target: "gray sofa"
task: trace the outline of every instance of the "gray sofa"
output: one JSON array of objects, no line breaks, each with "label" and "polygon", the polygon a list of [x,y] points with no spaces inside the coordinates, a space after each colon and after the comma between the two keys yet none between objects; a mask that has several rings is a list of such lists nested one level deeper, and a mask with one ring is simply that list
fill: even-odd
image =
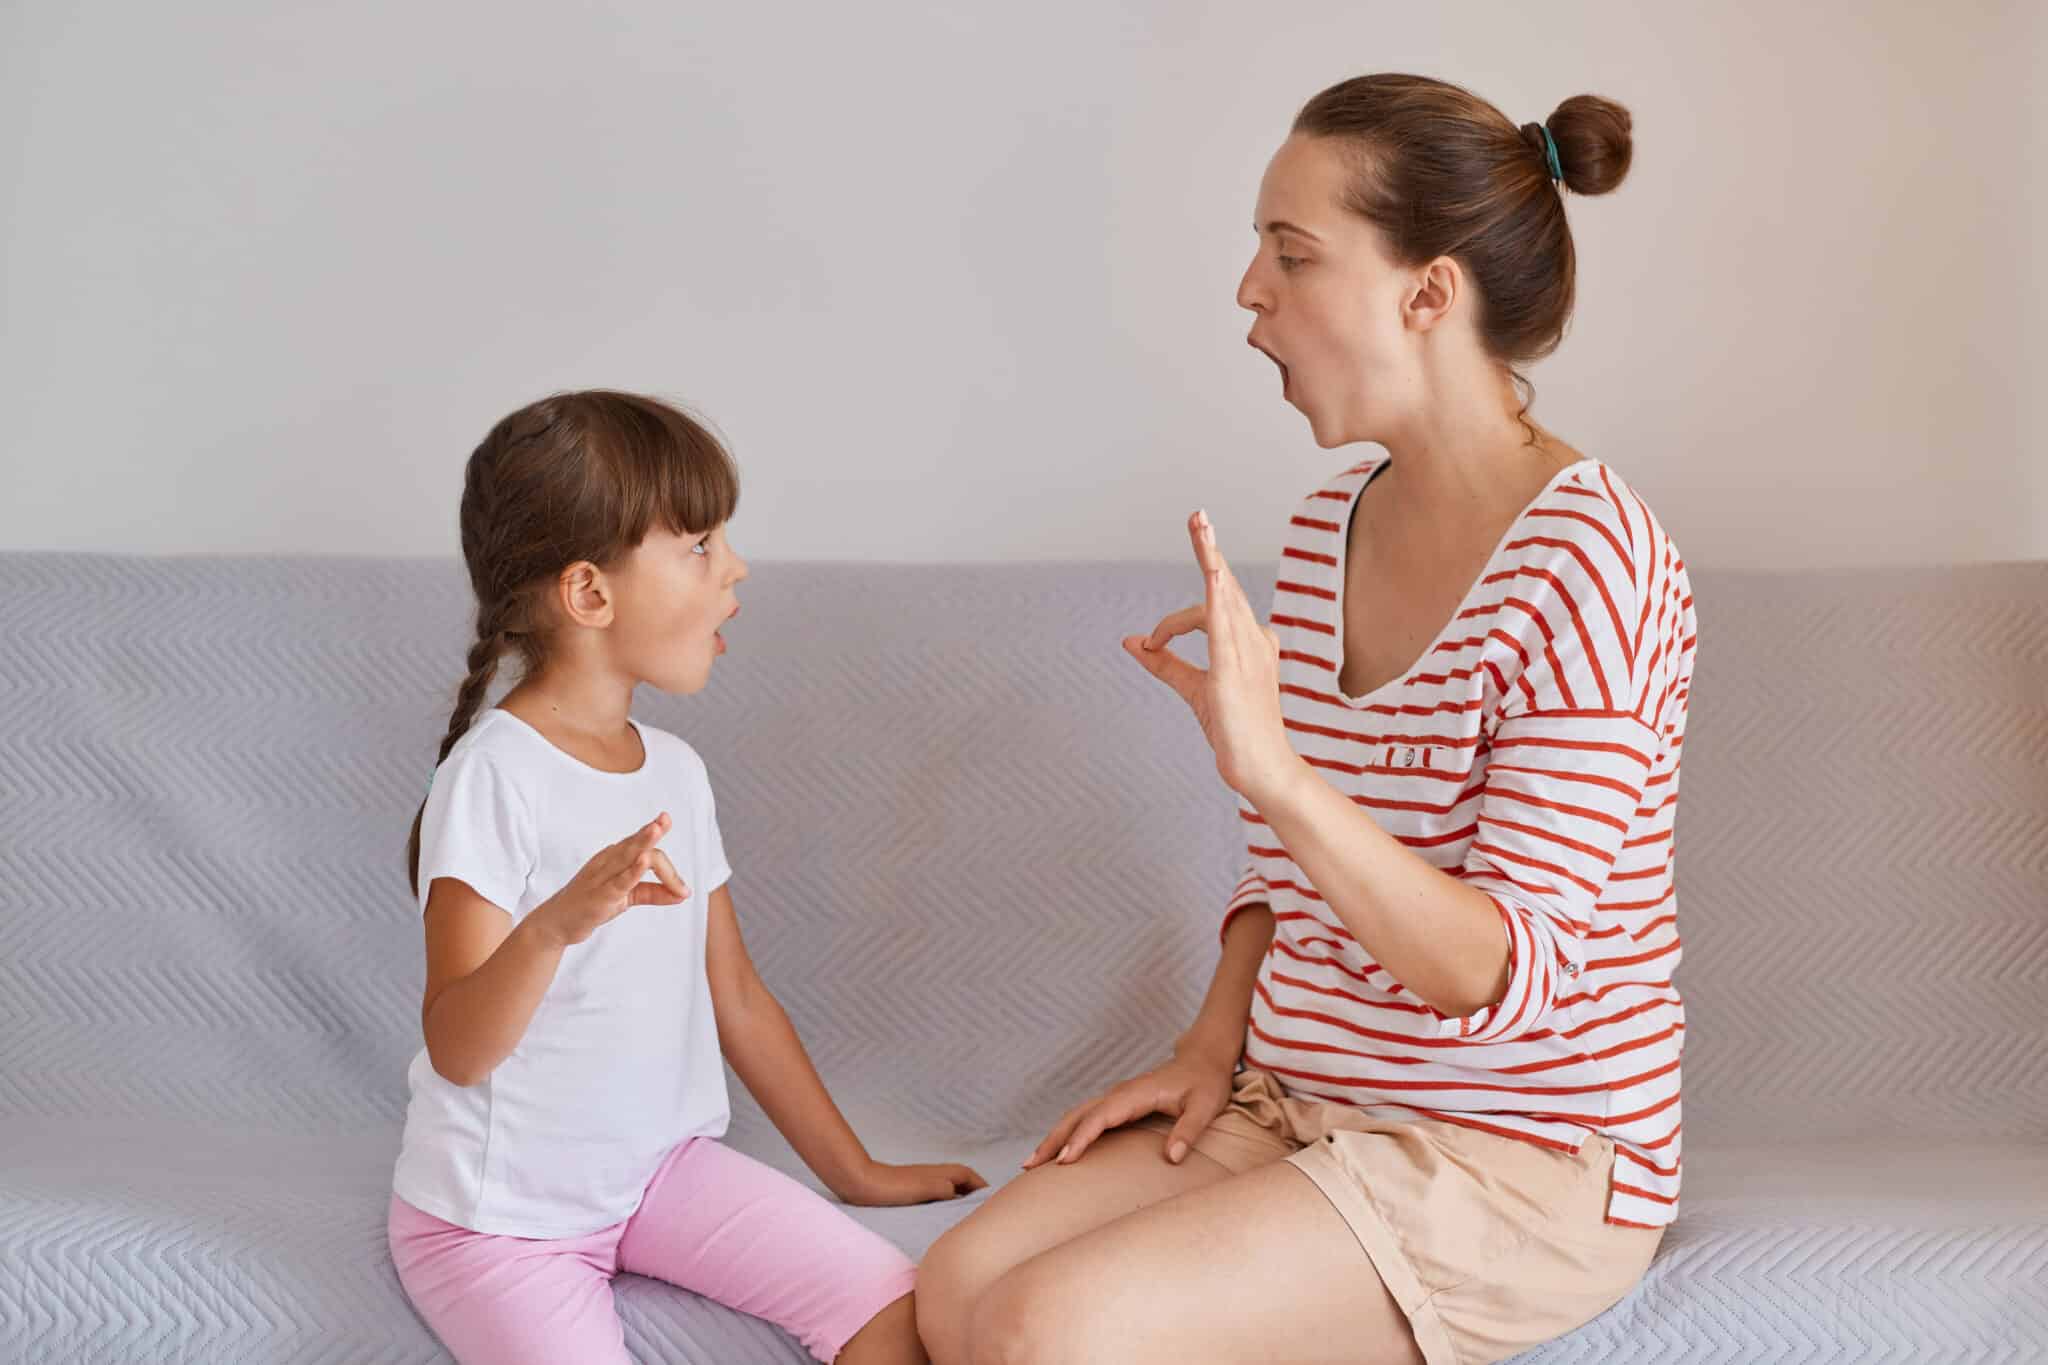
[{"label": "gray sofa", "polygon": [[[451,562],[8,556],[0,571],[0,1360],[404,1363],[445,1359],[400,1295],[381,1232],[423,969],[397,852],[426,779],[466,639],[464,585]],[[2048,1360],[2048,564],[1810,576],[1697,574],[1703,644],[1679,831],[1688,1004],[1686,1201],[1647,1280],[1623,1305],[1529,1361]],[[870,1146],[893,1159],[966,1158],[1000,1181],[1066,1103],[1155,1059],[1191,1014],[1213,961],[1216,913],[1238,864],[1231,805],[1182,706],[1120,655],[1116,639],[1191,597],[1196,575],[1182,566],[901,567],[760,564],[713,687],[698,700],[645,696],[642,714],[689,737],[709,759],[754,952]],[[738,1364],[803,1358],[782,1333],[660,1284],[626,1278],[619,1301],[640,1359]],[[859,1213],[915,1255],[970,1206]],[[786,1167],[792,1159],[738,1090],[735,1142]]]}]

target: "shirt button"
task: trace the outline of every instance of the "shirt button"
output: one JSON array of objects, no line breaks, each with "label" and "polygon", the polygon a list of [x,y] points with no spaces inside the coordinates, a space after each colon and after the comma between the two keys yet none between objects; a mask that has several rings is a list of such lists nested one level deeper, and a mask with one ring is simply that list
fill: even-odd
[{"label": "shirt button", "polygon": [[1580,966],[1576,963],[1568,962],[1565,966],[1565,970],[1568,976],[1576,978],[1580,973]]}]

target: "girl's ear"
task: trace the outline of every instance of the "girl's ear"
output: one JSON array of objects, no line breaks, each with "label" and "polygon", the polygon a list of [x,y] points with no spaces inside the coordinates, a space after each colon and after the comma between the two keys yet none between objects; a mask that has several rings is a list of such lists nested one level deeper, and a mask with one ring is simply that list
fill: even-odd
[{"label": "girl's ear", "polygon": [[556,603],[568,623],[593,628],[604,628],[612,622],[614,612],[612,587],[601,569],[587,561],[579,561],[565,569],[557,580]]}]

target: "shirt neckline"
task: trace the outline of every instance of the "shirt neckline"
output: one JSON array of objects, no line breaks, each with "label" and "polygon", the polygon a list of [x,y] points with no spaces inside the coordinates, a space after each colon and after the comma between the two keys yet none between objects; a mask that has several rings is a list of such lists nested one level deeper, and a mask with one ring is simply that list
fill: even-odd
[{"label": "shirt neckline", "polygon": [[1454,626],[1463,618],[1473,598],[1494,571],[1495,565],[1533,511],[1561,484],[1575,474],[1599,464],[1593,457],[1584,457],[1558,470],[1515,516],[1442,626],[1411,662],[1390,679],[1364,694],[1354,697],[1343,690],[1341,679],[1345,658],[1346,624],[1345,601],[1351,531],[1358,503],[1375,478],[1392,463],[1387,456],[1370,468],[1347,500],[1336,558],[1334,597],[1336,672],[1331,684],[1331,694],[1353,709],[1364,709],[1382,700],[1385,695],[1406,687],[1424,662],[1436,653]]}]

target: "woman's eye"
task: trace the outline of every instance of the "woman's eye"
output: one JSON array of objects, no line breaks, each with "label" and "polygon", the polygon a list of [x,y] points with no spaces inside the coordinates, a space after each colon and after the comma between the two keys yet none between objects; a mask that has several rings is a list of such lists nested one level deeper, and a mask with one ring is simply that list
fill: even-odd
[{"label": "woman's eye", "polygon": [[1283,272],[1290,272],[1303,263],[1302,258],[1284,255],[1280,255],[1276,259]]}]

